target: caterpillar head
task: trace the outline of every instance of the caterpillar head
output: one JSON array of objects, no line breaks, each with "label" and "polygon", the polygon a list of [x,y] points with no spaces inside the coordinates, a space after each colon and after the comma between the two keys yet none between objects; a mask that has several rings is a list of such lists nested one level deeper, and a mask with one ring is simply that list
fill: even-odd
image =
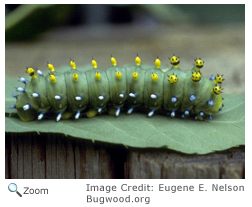
[{"label": "caterpillar head", "polygon": [[226,79],[223,79],[223,75],[221,75],[217,74],[215,77],[215,82],[216,84],[220,84]]},{"label": "caterpillar head", "polygon": [[157,82],[158,81],[158,77],[157,73],[152,73],[151,79],[152,77],[153,82]]},{"label": "caterpillar head", "polygon": [[179,66],[180,61],[179,57],[178,57],[174,55],[170,58],[170,62],[172,66],[180,67]]},{"label": "caterpillar head", "polygon": [[192,72],[192,77],[191,77],[193,82],[199,82],[201,79],[201,74],[202,73],[198,72],[194,71],[196,72]]},{"label": "caterpillar head", "polygon": [[160,69],[161,65],[161,60],[157,57],[154,62],[155,67],[158,69]]},{"label": "caterpillar head", "polygon": [[137,72],[133,72],[132,75],[133,79],[136,81],[138,78],[138,73]]},{"label": "caterpillar head", "polygon": [[196,58],[194,64],[196,69],[201,69],[204,65],[204,61],[202,60],[200,59],[202,58]]},{"label": "caterpillar head", "polygon": [[178,78],[177,75],[173,74],[173,75],[168,76],[168,79],[171,84],[174,84],[178,82]]},{"label": "caterpillar head", "polygon": [[218,94],[222,93],[223,88],[222,90],[221,86],[217,85],[213,88],[213,93],[217,95],[220,95]]},{"label": "caterpillar head", "polygon": [[32,78],[36,78],[37,76],[37,75],[34,69],[33,68],[29,68],[27,67],[26,73],[32,77]]}]

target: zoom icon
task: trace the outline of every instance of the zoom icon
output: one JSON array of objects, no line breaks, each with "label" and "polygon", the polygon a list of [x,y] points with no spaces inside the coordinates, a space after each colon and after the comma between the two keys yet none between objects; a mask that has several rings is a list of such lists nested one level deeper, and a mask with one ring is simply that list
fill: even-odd
[{"label": "zoom icon", "polygon": [[14,183],[10,183],[8,187],[8,190],[11,192],[16,192],[21,198],[22,196],[17,190],[17,185]]}]

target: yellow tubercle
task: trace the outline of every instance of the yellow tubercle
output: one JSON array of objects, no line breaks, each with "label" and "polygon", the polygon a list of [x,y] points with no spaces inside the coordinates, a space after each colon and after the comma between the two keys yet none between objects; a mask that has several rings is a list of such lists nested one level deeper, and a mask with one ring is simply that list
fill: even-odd
[{"label": "yellow tubercle", "polygon": [[112,56],[111,55],[111,60],[112,66],[117,66],[117,62],[115,58]]},{"label": "yellow tubercle", "polygon": [[204,65],[204,61],[202,60],[200,59],[202,58],[196,58],[194,64],[195,66],[195,70],[196,69],[200,70]]},{"label": "yellow tubercle", "polygon": [[216,96],[217,95],[221,94],[223,89],[222,90],[221,86],[217,85],[213,88],[213,92]]},{"label": "yellow tubercle", "polygon": [[223,79],[223,75],[218,75],[218,73],[215,77],[215,82],[216,84],[220,84],[226,79]]},{"label": "yellow tubercle", "polygon": [[51,74],[50,76],[49,74],[49,78],[52,83],[56,83],[57,81],[55,75]]},{"label": "yellow tubercle", "polygon": [[174,55],[170,58],[170,62],[173,67],[179,67],[180,60],[179,57],[178,57]]},{"label": "yellow tubercle", "polygon": [[161,65],[161,60],[157,57],[154,62],[156,68],[159,69],[160,69]]},{"label": "yellow tubercle", "polygon": [[201,74],[202,73],[198,72],[194,71],[196,72],[192,72],[192,77],[191,77],[193,82],[199,82],[201,79]]},{"label": "yellow tubercle", "polygon": [[32,68],[27,68],[26,73],[32,77],[32,78],[36,78],[37,76],[37,75],[34,69]]},{"label": "yellow tubercle", "polygon": [[158,81],[158,77],[157,73],[153,73],[151,77],[153,81],[153,82],[157,82]]},{"label": "yellow tubercle", "polygon": [[73,76],[74,81],[77,82],[78,82],[78,74],[76,73],[74,73]]},{"label": "yellow tubercle", "polygon": [[100,72],[96,71],[95,76],[96,80],[99,81],[101,80],[101,76]]},{"label": "yellow tubercle", "polygon": [[76,62],[75,64],[74,60],[70,60],[70,66],[72,69],[76,69]]},{"label": "yellow tubercle", "polygon": [[52,72],[56,71],[55,70],[54,66],[52,64],[48,63],[48,69]]},{"label": "yellow tubercle", "polygon": [[136,59],[135,57],[135,62],[137,66],[140,66],[141,64],[141,60],[139,56],[137,55]]},{"label": "yellow tubercle", "polygon": [[116,72],[116,76],[117,80],[121,80],[122,79],[122,75],[121,72],[117,71]]},{"label": "yellow tubercle", "polygon": [[96,69],[98,67],[96,59],[95,61],[93,58],[91,63],[94,69]]},{"label": "yellow tubercle", "polygon": [[135,81],[138,80],[138,73],[137,72],[133,72],[132,75],[132,76]]},{"label": "yellow tubercle", "polygon": [[168,76],[168,79],[171,84],[174,84],[178,82],[178,78],[177,75],[173,74],[173,75]]}]

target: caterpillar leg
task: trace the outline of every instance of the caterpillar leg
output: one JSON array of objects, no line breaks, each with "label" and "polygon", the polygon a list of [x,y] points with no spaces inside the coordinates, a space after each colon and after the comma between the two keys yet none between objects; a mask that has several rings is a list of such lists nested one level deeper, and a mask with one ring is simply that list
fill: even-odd
[{"label": "caterpillar leg", "polygon": [[113,115],[113,117],[116,113],[117,109],[113,108],[110,108],[108,112],[109,115]]},{"label": "caterpillar leg", "polygon": [[95,117],[97,115],[98,111],[94,109],[89,109],[87,113],[87,117],[90,118]]},{"label": "caterpillar leg", "polygon": [[116,108],[110,108],[108,112],[109,115],[112,115],[119,116],[121,109],[119,106],[118,108],[114,109]]},{"label": "caterpillar leg", "polygon": [[64,120],[66,120],[73,116],[73,112],[69,110],[68,110],[64,112],[63,111],[62,118]]},{"label": "caterpillar leg", "polygon": [[195,116],[196,121],[197,119],[202,121],[203,119],[204,121],[203,115],[202,117],[201,113]]}]

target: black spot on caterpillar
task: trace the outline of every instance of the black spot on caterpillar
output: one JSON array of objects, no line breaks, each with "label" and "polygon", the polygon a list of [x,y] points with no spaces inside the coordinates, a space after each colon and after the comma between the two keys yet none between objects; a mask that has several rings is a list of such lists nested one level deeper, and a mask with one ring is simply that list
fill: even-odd
[{"label": "black spot on caterpillar", "polygon": [[201,58],[196,58],[192,69],[183,71],[179,68],[180,58],[174,55],[169,59],[172,66],[169,70],[165,72],[160,69],[161,61],[158,57],[155,59],[153,68],[147,70],[142,69],[141,64],[141,59],[137,56],[135,60],[136,65],[122,68],[118,67],[115,57],[111,56],[112,67],[103,71],[98,69],[97,62],[92,58],[92,63],[93,69],[82,71],[77,70],[75,62],[70,59],[70,64],[71,70],[64,73],[57,72],[52,64],[48,63],[48,68],[51,72],[44,76],[40,70],[35,71],[33,68],[27,68],[26,72],[31,76],[31,80],[29,81],[22,77],[18,79],[25,84],[25,88],[19,87],[15,89],[22,94],[12,96],[16,98],[16,105],[11,106],[11,108],[16,108],[19,116],[22,121],[30,121],[36,119],[41,120],[45,113],[52,112],[57,114],[56,122],[60,120],[63,114],[67,111],[71,111],[74,115],[75,119],[78,119],[83,111],[87,111],[87,117],[93,117],[102,112],[107,108],[109,109],[109,114],[119,115],[122,108],[127,108],[127,114],[131,114],[137,107],[144,107],[148,109],[148,116],[151,117],[156,110],[163,109],[169,113],[171,117],[180,116],[184,117],[187,116],[202,120],[206,118],[212,119],[212,114],[216,113],[222,109],[223,105],[223,99],[220,94],[222,93],[221,83],[223,82],[223,75],[219,75],[213,76],[209,79],[204,78],[200,71],[204,64]]}]

